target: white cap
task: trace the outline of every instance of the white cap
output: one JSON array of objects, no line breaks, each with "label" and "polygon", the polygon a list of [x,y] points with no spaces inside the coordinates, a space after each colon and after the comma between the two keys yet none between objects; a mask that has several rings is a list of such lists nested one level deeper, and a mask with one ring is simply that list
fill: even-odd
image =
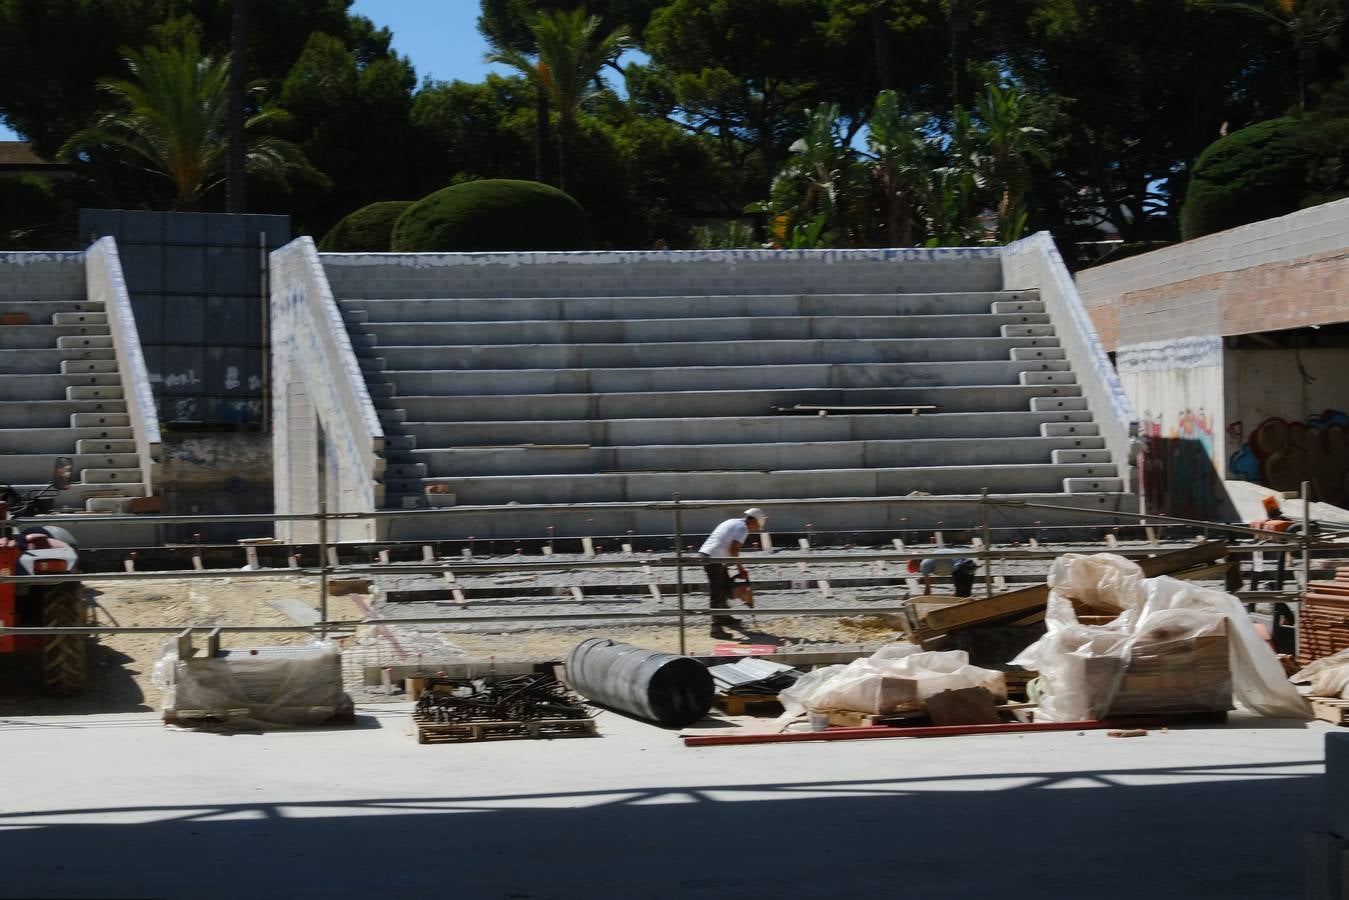
[{"label": "white cap", "polygon": [[751,517],[757,520],[761,525],[765,523],[768,515],[760,508],[756,507],[752,507],[745,510],[743,514],[746,517]]}]

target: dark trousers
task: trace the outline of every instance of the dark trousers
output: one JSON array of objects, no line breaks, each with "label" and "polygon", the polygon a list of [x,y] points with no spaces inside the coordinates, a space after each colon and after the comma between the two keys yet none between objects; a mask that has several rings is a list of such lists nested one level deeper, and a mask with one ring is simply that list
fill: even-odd
[{"label": "dark trousers", "polygon": [[[727,567],[721,564],[708,564],[703,567],[708,579],[710,603],[710,607],[716,609],[728,609],[733,586],[732,578]],[[712,620],[712,627],[726,627],[732,625],[734,620],[729,616],[713,615]]]},{"label": "dark trousers", "polygon": [[953,591],[955,597],[968,597],[972,596],[977,566],[973,564],[955,567],[952,573]]}]

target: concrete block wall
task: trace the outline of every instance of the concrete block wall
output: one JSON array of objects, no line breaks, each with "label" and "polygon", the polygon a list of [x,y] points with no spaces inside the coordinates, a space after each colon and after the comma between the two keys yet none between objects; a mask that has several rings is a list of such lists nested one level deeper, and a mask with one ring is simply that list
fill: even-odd
[{"label": "concrete block wall", "polygon": [[162,454],[158,413],[142,351],[137,324],[123,275],[115,239],[107,236],[95,242],[85,254],[86,293],[89,300],[102,304],[111,335],[117,367],[139,461],[145,497],[155,494]]},{"label": "concrete block wall", "polygon": [[1078,273],[1076,280],[1078,290],[1107,350],[1197,336],[1226,336],[1349,321],[1349,199],[1345,199],[1211,235]]},{"label": "concrete block wall", "polygon": [[[317,512],[321,485],[328,512],[367,512],[379,507],[381,496],[377,485],[383,469],[383,432],[313,243],[310,237],[302,237],[271,253],[272,403],[275,511],[279,514],[305,514]],[[327,534],[332,541],[375,540],[376,524],[369,519],[333,522]],[[305,522],[277,522],[276,537],[293,543],[316,540],[317,525]]]}]

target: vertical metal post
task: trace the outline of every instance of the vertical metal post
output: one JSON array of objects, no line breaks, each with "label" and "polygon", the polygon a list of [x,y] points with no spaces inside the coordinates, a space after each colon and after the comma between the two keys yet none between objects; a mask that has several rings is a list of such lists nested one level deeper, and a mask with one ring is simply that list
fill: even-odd
[{"label": "vertical metal post", "polygon": [[679,649],[680,655],[686,655],[686,629],[685,602],[683,568],[683,543],[682,510],[680,506],[680,493],[674,493],[673,500],[675,505],[674,516],[675,549],[679,634]]},{"label": "vertical metal post", "polygon": [[326,636],[326,627],[328,620],[328,579],[329,567],[326,490],[326,442],[320,429],[318,444],[317,487],[319,559],[320,565],[319,636],[322,641]]},{"label": "vertical metal post", "polygon": [[[1301,495],[1303,503],[1302,558],[1302,589],[1299,593],[1299,601],[1305,601],[1310,586],[1312,534],[1311,495],[1311,481],[1304,480],[1301,484]],[[1300,621],[1302,614],[1302,603],[1299,602],[1294,620],[1295,658],[1300,658],[1302,654]]]},{"label": "vertical metal post", "polygon": [[983,564],[985,593],[986,598],[993,596],[993,578],[991,570],[991,544],[989,520],[988,493],[988,488],[984,486],[981,490],[980,512],[981,530],[983,548],[981,559]]}]

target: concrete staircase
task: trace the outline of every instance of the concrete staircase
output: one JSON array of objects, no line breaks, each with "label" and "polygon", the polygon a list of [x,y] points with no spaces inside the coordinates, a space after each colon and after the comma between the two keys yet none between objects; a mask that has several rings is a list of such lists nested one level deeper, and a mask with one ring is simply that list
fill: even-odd
[{"label": "concrete staircase", "polygon": [[[680,499],[725,501],[927,495],[1013,494],[1074,505],[1123,506],[1123,482],[1036,292],[1002,290],[998,258],[971,257],[958,265],[884,262],[840,272],[753,274],[623,278],[608,270],[576,279],[562,266],[533,278],[463,269],[386,278],[323,259],[385,434],[384,507],[634,503]],[[544,516],[395,524],[390,537],[530,536],[555,523],[560,534],[588,527],[566,524],[581,515],[552,512]],[[973,507],[905,513],[855,503],[845,514],[834,510],[835,527],[884,528],[944,516],[976,520]],[[793,406],[891,407],[911,404],[936,407],[919,415],[876,411],[823,415],[789,415],[775,410]],[[668,534],[668,513],[644,520],[605,513],[593,533],[616,533],[615,520]],[[774,517],[777,529],[807,518],[828,524],[829,512]]]},{"label": "concrete staircase", "polygon": [[69,456],[74,460],[73,484],[57,498],[57,507],[97,513],[121,512],[130,498],[146,494],[103,304],[74,296],[64,299],[31,299],[0,295],[0,423],[0,479],[24,493],[48,485],[56,456]]}]

